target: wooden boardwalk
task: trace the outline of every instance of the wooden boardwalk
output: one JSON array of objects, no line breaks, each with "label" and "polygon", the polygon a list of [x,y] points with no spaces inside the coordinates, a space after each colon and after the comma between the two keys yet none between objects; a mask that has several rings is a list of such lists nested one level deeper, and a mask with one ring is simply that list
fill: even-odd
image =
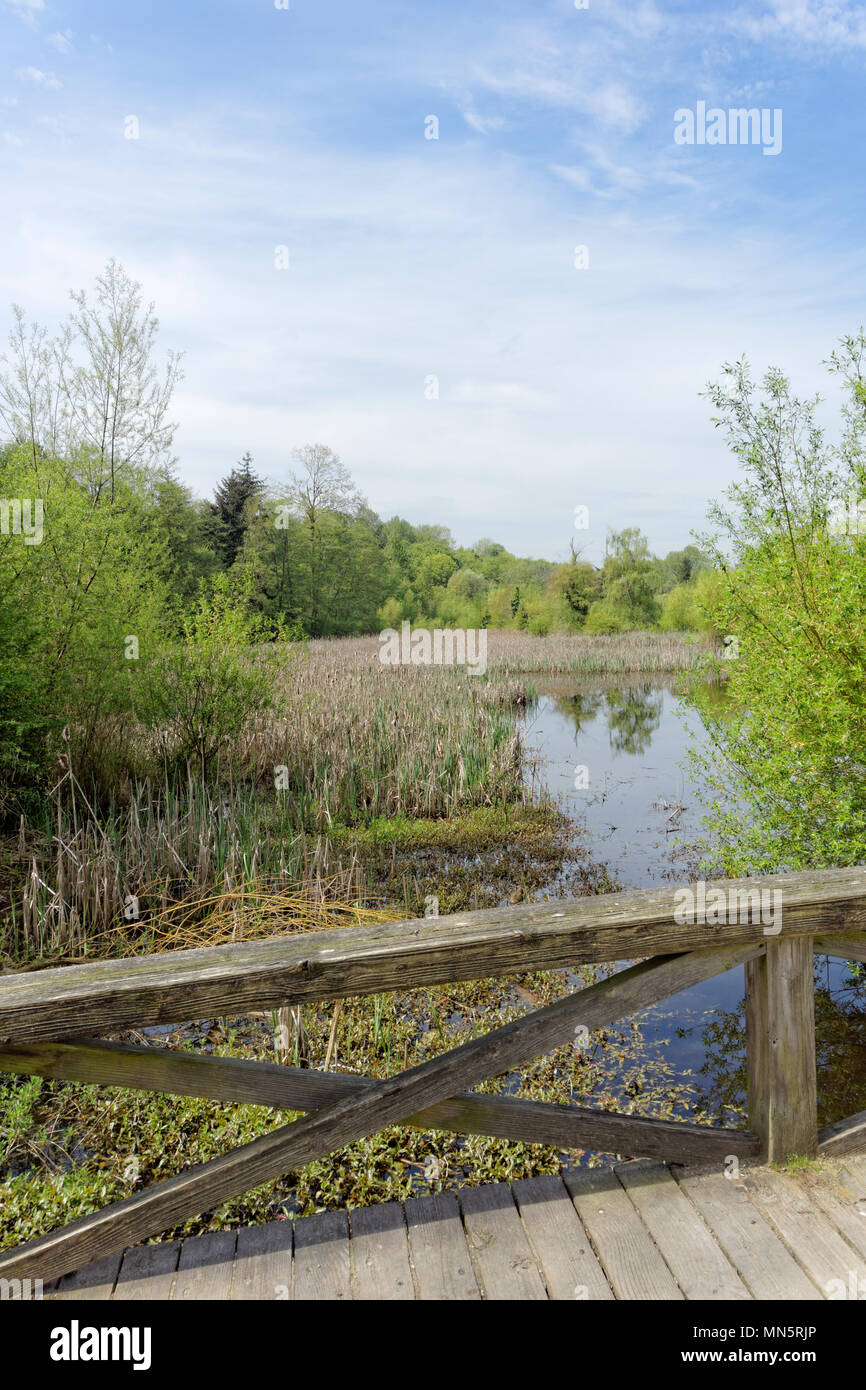
[{"label": "wooden boardwalk", "polygon": [[266,1300],[281,1299],[409,1300],[506,1299],[743,1300],[866,1297],[866,1156],[821,1161],[820,1168],[791,1176],[767,1167],[742,1168],[740,1178],[727,1178],[722,1169],[672,1167],[648,1161],[500,1184],[298,1219],[128,1249],[65,1277],[44,1291],[52,1299]]}]

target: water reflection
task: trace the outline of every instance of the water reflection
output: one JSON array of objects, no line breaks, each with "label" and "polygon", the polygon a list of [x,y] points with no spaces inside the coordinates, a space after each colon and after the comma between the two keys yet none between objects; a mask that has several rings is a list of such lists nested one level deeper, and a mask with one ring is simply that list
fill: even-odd
[{"label": "water reflection", "polygon": [[[609,746],[612,752],[638,755],[647,751],[661,720],[664,702],[663,692],[654,684],[619,686],[602,692],[582,692],[560,693],[553,691],[547,696],[552,706],[563,719],[572,722],[576,736],[602,713],[606,721]],[[532,710],[538,710],[538,701],[533,701]]]},{"label": "water reflection", "polygon": [[[586,688],[566,679],[543,681],[538,698],[526,710],[525,731],[528,744],[540,755],[542,780],[550,794],[575,821],[575,843],[598,864],[605,865],[611,881],[624,888],[653,886],[665,881],[684,883],[703,876],[692,848],[703,813],[702,788],[690,778],[685,758],[693,737],[699,745],[707,736],[695,715],[687,722],[676,696],[673,680],[619,679],[598,680]],[[715,1123],[743,1124],[746,1104],[743,973],[742,967],[697,985],[641,1016],[645,1044],[665,1051],[680,1077],[695,1082],[695,1110]],[[866,1108],[866,984],[845,962],[824,959],[816,977],[816,1007],[821,1125]],[[588,785],[577,784],[576,767],[588,772]],[[717,686],[712,693],[721,705],[725,691]]]}]

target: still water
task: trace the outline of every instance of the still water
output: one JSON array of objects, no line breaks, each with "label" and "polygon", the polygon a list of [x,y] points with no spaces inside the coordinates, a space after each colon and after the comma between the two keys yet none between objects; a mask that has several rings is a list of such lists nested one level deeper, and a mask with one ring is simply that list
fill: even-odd
[{"label": "still water", "polygon": [[[527,707],[523,734],[537,761],[529,777],[540,783],[574,822],[576,842],[604,867],[617,888],[641,888],[673,882],[688,883],[702,876],[694,846],[705,809],[700,786],[688,772],[688,748],[706,743],[706,733],[696,714],[682,708],[672,681],[655,677],[577,682],[561,679],[537,679],[538,698]],[[689,1080],[695,1094],[694,1111],[710,1113],[716,1123],[741,1123],[745,1094],[743,1023],[744,989],[742,966],[680,994],[642,1016],[644,1041],[651,1050],[662,1050],[678,1075]],[[816,1003],[819,1061],[820,1124],[826,1124],[866,1107],[866,990],[844,961],[816,958]]]}]

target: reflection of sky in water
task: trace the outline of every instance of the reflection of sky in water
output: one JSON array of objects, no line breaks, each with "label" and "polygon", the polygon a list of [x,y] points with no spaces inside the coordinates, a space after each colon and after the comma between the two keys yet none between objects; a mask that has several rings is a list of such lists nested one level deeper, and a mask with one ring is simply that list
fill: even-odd
[{"label": "reflection of sky in water", "polygon": [[[567,813],[578,820],[595,857],[608,865],[611,876],[623,888],[648,887],[670,878],[686,880],[693,876],[677,840],[690,841],[702,814],[697,789],[681,764],[690,740],[672,690],[642,683],[589,691],[549,687],[527,714],[525,729],[528,746],[543,759],[540,772],[544,784]],[[575,788],[575,769],[586,767],[590,785],[584,790]],[[673,832],[666,833],[668,819],[679,805],[685,809],[672,819]],[[696,716],[690,720],[700,729]]]},{"label": "reflection of sky in water", "polygon": [[[615,684],[611,679],[588,686],[565,680],[536,681],[541,695],[526,711],[524,734],[528,748],[542,759],[535,775],[577,825],[577,836],[595,860],[605,863],[611,878],[623,889],[651,887],[666,882],[689,883],[701,876],[688,842],[698,833],[703,810],[700,791],[684,765],[689,747],[706,737],[697,715],[690,711],[687,723],[671,683],[628,678]],[[702,1030],[718,1011],[735,1011],[744,994],[742,966],[680,993],[642,1016],[644,1039],[661,1048],[680,1073],[701,1068],[706,1056]],[[846,963],[832,959],[821,971],[834,994],[851,983]],[[575,769],[586,767],[590,785],[584,790],[575,789]],[[694,1076],[694,1084],[703,1091],[710,1090],[710,1078]],[[669,815],[680,806],[671,834],[665,831]],[[727,1059],[732,1071],[742,1058],[739,1053]],[[677,1037],[677,1029],[689,1030],[685,1037]]]}]

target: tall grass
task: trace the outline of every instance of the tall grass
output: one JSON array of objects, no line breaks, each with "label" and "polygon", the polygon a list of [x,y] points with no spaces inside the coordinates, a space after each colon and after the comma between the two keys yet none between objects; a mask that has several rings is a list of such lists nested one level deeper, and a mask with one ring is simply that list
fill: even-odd
[{"label": "tall grass", "polygon": [[377,637],[315,641],[302,653],[294,646],[268,652],[276,697],[271,708],[251,710],[233,739],[222,741],[206,784],[199,769],[168,777],[160,766],[173,732],[125,723],[119,745],[116,725],[104,732],[105,766],[113,770],[98,794],[76,780],[76,731],[71,729],[62,778],[45,802],[44,816],[22,823],[16,840],[6,843],[0,866],[0,949],[8,961],[80,958],[87,954],[200,943],[274,928],[279,921],[313,921],[302,905],[315,904],[316,920],[332,922],[324,908],[338,904],[371,905],[360,868],[350,849],[335,849],[329,837],[335,827],[358,827],[386,817],[442,819],[472,808],[526,801],[525,756],[513,711],[515,699],[525,699],[518,676],[536,672],[582,675],[677,671],[698,662],[703,645],[674,635],[639,632],[616,637],[550,636],[495,631],[488,634],[488,675],[475,677],[459,666],[382,666]]},{"label": "tall grass", "polygon": [[208,784],[194,768],[184,777],[159,778],[153,730],[122,731],[131,762],[99,797],[75,778],[75,729],[67,743],[66,771],[47,799],[42,817],[21,822],[18,837],[4,846],[0,874],[6,904],[0,898],[0,950],[8,961],[65,960],[229,939],[293,923],[330,925],[344,903],[376,909],[353,850],[334,847],[328,835],[333,827],[359,825],[381,817],[446,817],[471,806],[490,806],[522,799],[522,750],[506,688],[448,668],[394,668],[352,659],[335,645],[286,662],[277,676],[286,716],[253,710],[238,736],[221,749]]},{"label": "tall grass", "polygon": [[[699,635],[640,631],[609,636],[559,633],[547,636],[539,636],[519,631],[490,629],[487,638],[488,679],[494,682],[515,674],[541,673],[550,674],[568,673],[578,677],[598,674],[651,673],[674,673],[697,666],[708,647],[707,639]],[[362,667],[378,663],[378,637],[323,639],[310,644],[311,651],[329,662]]]}]

